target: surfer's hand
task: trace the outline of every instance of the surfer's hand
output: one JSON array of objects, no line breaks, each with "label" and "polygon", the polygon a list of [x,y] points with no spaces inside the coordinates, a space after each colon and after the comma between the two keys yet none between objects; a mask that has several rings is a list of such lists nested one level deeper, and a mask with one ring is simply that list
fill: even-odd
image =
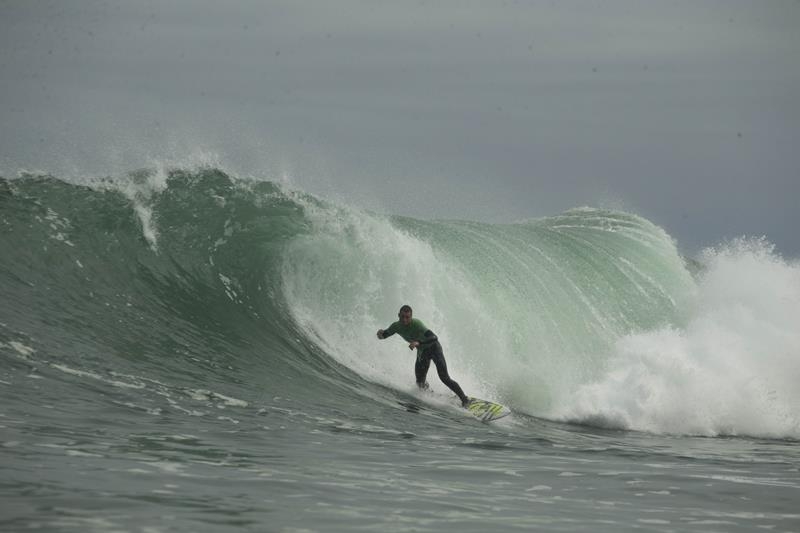
[{"label": "surfer's hand", "polygon": [[379,339],[383,339],[383,336],[384,330],[380,329],[377,332],[377,338]]},{"label": "surfer's hand", "polygon": [[409,349],[412,350],[413,350],[419,346],[419,342],[417,341],[412,341],[409,345]]}]

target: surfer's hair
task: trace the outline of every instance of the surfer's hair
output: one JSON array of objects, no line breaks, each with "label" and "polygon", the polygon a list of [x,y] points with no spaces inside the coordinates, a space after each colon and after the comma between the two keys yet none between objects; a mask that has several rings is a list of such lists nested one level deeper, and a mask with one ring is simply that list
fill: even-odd
[{"label": "surfer's hair", "polygon": [[406,312],[413,315],[413,311],[411,307],[408,305],[403,305],[400,309],[398,315],[399,315]]}]

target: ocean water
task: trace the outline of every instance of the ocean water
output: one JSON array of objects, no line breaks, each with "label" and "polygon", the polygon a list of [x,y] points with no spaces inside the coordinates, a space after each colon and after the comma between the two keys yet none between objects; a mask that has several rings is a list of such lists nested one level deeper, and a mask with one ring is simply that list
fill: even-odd
[{"label": "ocean water", "polygon": [[[36,174],[0,179],[0,531],[278,531],[800,531],[800,264],[779,255],[765,239],[738,239],[705,251],[698,261],[684,259],[669,234],[643,217],[621,212],[580,207],[557,216],[502,225],[463,221],[433,221],[383,215],[265,181],[238,178],[214,168],[137,171],[121,177],[78,180]],[[489,425],[470,417],[431,371],[432,392],[417,391],[413,375],[414,356],[399,339],[375,339],[405,303],[441,338],[451,374],[470,395],[504,403],[514,414]]]}]

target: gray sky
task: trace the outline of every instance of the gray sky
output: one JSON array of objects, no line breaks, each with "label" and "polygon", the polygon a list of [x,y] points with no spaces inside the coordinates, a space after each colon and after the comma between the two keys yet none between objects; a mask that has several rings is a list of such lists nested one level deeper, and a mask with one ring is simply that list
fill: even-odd
[{"label": "gray sky", "polygon": [[663,226],[687,253],[738,235],[766,236],[786,255],[800,258],[800,0],[496,2],[482,1],[257,1],[0,1],[0,174],[11,177],[21,168],[50,172],[59,177],[117,174],[161,163],[190,165],[209,160],[236,174],[290,182],[306,190],[375,210],[428,218],[465,218],[498,222],[550,215],[582,205],[617,207],[638,213]]}]

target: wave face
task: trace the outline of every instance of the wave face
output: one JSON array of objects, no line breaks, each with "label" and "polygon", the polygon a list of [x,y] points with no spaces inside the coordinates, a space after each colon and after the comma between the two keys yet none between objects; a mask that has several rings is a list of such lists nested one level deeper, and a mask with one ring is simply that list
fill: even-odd
[{"label": "wave face", "polygon": [[[41,175],[0,181],[3,256],[0,286],[3,296],[0,347],[26,361],[35,356],[65,368],[145,373],[157,382],[179,383],[191,390],[207,389],[208,383],[266,389],[272,395],[299,388],[310,402],[343,390],[369,396],[413,393],[413,357],[397,339],[377,342],[374,331],[391,323],[405,302],[442,340],[451,373],[468,394],[506,402],[513,410],[547,418],[667,433],[736,434],[799,437],[800,334],[792,320],[800,300],[799,266],[779,258],[765,242],[740,242],[706,253],[704,269],[693,277],[667,233],[638,215],[582,207],[557,216],[505,225],[460,221],[428,221],[382,215],[323,200],[270,183],[234,179],[215,168],[196,171],[138,172],[125,177],[76,184]],[[444,387],[434,379],[430,383],[444,395]]]}]

